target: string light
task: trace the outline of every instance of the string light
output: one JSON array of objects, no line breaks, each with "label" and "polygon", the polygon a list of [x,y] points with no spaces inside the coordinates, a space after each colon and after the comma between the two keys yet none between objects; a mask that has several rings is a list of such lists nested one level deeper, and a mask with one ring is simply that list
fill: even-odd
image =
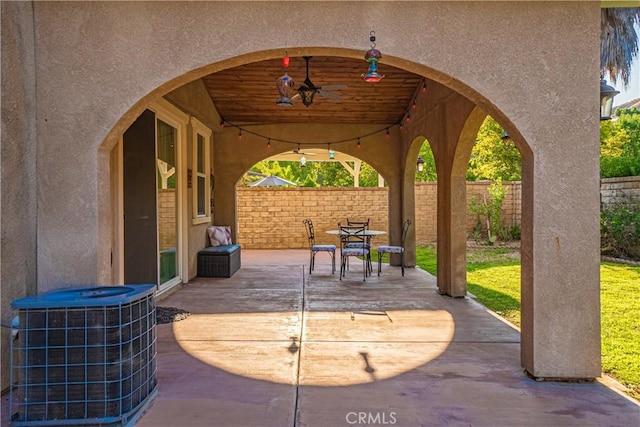
[{"label": "string light", "polygon": [[360,139],[369,137],[385,132],[388,138],[390,136],[389,129],[394,126],[398,125],[398,124],[382,128],[360,136],[345,139],[326,142],[319,142],[315,143],[309,142],[303,143],[296,141],[274,138],[261,134],[235,124],[231,122],[225,121],[225,127],[232,127],[238,129],[238,138],[241,139],[245,133],[267,140],[267,147],[270,147],[270,141],[276,141],[283,144],[290,144],[297,145],[299,150],[301,144],[308,145],[314,145],[327,144],[328,149],[331,149],[331,145],[351,142],[355,139],[360,143]]},{"label": "string light", "polygon": [[357,149],[360,149],[361,147],[360,138],[358,138],[357,141]]},{"label": "string light", "polygon": [[427,92],[427,87],[425,79],[424,81],[423,79],[422,92],[425,93]]},{"label": "string light", "polygon": [[390,132],[388,127],[386,130],[386,135],[385,133],[386,138],[390,138]]},{"label": "string light", "polygon": [[225,126],[225,121],[223,120],[221,120],[219,126],[221,127],[219,128],[224,128]]},{"label": "string light", "polygon": [[417,104],[415,100],[414,101],[412,105],[412,108],[415,109],[417,108]]},{"label": "string light", "polygon": [[407,114],[406,118],[406,122],[410,122],[411,118],[410,114]]}]

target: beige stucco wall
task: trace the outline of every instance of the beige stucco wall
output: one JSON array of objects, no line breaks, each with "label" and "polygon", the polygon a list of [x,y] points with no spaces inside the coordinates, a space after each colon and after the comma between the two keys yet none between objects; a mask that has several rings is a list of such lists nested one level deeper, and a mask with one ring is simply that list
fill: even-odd
[{"label": "beige stucco wall", "polygon": [[1,353],[0,389],[4,390],[9,385],[9,344],[10,330],[5,326],[10,325],[12,316],[10,305],[11,301],[36,292],[36,239],[37,217],[36,189],[37,173],[36,169],[35,96],[35,66],[32,13],[32,5],[28,3],[17,3],[11,7],[5,7],[7,2],[2,2],[2,41],[1,50],[2,54],[1,139],[1,199],[0,203],[1,233],[0,265],[1,301]]},{"label": "beige stucco wall", "polygon": [[[27,194],[26,207],[38,204],[25,223],[15,215],[2,216],[3,236],[6,225],[18,225],[17,234],[31,242],[37,238],[37,248],[14,235],[6,245],[21,248],[21,258],[5,266],[3,249],[3,290],[6,270],[24,264],[21,284],[36,286],[40,292],[66,285],[109,282],[111,275],[111,238],[113,230],[109,152],[120,136],[150,101],[205,74],[246,62],[279,57],[285,47],[290,55],[323,54],[361,58],[373,28],[386,63],[429,77],[468,98],[503,124],[516,143],[530,150],[523,158],[523,284],[523,365],[537,376],[594,376],[599,374],[598,264],[598,153],[599,1],[574,2],[431,2],[66,2],[2,3],[3,66],[16,72],[3,80],[3,123],[5,90],[17,101],[9,113],[14,120],[23,112],[29,122],[3,130],[3,141],[28,142],[22,152],[28,155],[36,148],[37,186],[32,171],[21,174],[26,180],[21,186]],[[390,221],[397,222],[406,206],[398,207],[403,184],[400,171],[413,138],[402,138],[403,152],[395,152],[390,170]],[[226,169],[243,167],[243,156],[252,151],[249,145],[224,160]],[[447,133],[452,118],[442,106],[438,128],[443,141],[455,141]],[[235,183],[216,180],[216,185],[227,199]],[[3,157],[2,166],[16,169],[19,162]],[[219,215],[235,218],[235,212],[215,209]]]}]

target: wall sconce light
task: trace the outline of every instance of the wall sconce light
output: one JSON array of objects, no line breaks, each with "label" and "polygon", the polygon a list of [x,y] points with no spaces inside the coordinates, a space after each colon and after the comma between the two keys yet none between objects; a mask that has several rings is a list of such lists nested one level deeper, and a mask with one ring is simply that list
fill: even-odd
[{"label": "wall sconce light", "polygon": [[612,86],[608,85],[601,75],[600,86],[600,120],[602,121],[611,119],[611,114],[613,102],[613,98],[621,92],[615,90]]},{"label": "wall sconce light", "polygon": [[425,165],[425,161],[420,155],[417,160],[417,168],[418,172],[423,172],[424,170]]},{"label": "wall sconce light", "polygon": [[371,49],[366,52],[364,58],[369,63],[368,72],[361,75],[365,82],[376,83],[386,76],[378,74],[377,64],[382,56],[380,51],[375,48],[376,47],[375,40],[376,42],[375,32],[371,30],[370,35]]}]

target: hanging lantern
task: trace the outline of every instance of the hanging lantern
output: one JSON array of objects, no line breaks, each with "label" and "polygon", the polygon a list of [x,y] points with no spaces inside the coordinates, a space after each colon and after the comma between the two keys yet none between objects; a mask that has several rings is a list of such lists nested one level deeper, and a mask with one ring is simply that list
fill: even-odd
[{"label": "hanging lantern", "polygon": [[335,152],[333,150],[329,150],[329,159],[334,159],[335,157]]},{"label": "hanging lantern", "polygon": [[366,52],[364,58],[369,64],[368,72],[361,75],[365,82],[376,83],[386,76],[378,74],[377,63],[382,57],[381,52],[374,47],[376,47],[375,40],[376,40],[374,31],[370,31],[370,35],[371,49]]},{"label": "hanging lantern", "polygon": [[300,159],[300,167],[302,168],[306,167],[306,164],[307,160],[303,155]]},{"label": "hanging lantern", "polygon": [[[280,98],[276,102],[277,105],[288,107],[293,105],[291,99],[288,97],[289,89],[294,88],[294,82],[285,70],[285,74],[276,80],[276,85]],[[286,52],[282,62],[284,69],[288,68],[290,63],[290,59]]]},{"label": "hanging lantern", "polygon": [[285,74],[276,80],[276,85],[280,98],[276,101],[276,105],[288,107],[294,105],[289,97],[288,98],[289,90],[294,87],[294,82],[292,78],[285,72]]}]

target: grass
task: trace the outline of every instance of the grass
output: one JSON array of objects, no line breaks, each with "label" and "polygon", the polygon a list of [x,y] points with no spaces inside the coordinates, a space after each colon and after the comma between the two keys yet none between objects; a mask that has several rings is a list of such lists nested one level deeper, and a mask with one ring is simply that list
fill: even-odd
[{"label": "grass", "polygon": [[[629,394],[640,401],[640,267],[604,262],[601,265],[601,301],[602,367],[604,372],[614,377],[630,390]],[[520,326],[520,267],[519,250],[501,249],[469,249],[467,253],[467,271],[468,291],[475,296],[479,302],[517,326]],[[417,265],[435,275],[437,271],[436,264],[436,251],[432,245],[417,247]]]}]

